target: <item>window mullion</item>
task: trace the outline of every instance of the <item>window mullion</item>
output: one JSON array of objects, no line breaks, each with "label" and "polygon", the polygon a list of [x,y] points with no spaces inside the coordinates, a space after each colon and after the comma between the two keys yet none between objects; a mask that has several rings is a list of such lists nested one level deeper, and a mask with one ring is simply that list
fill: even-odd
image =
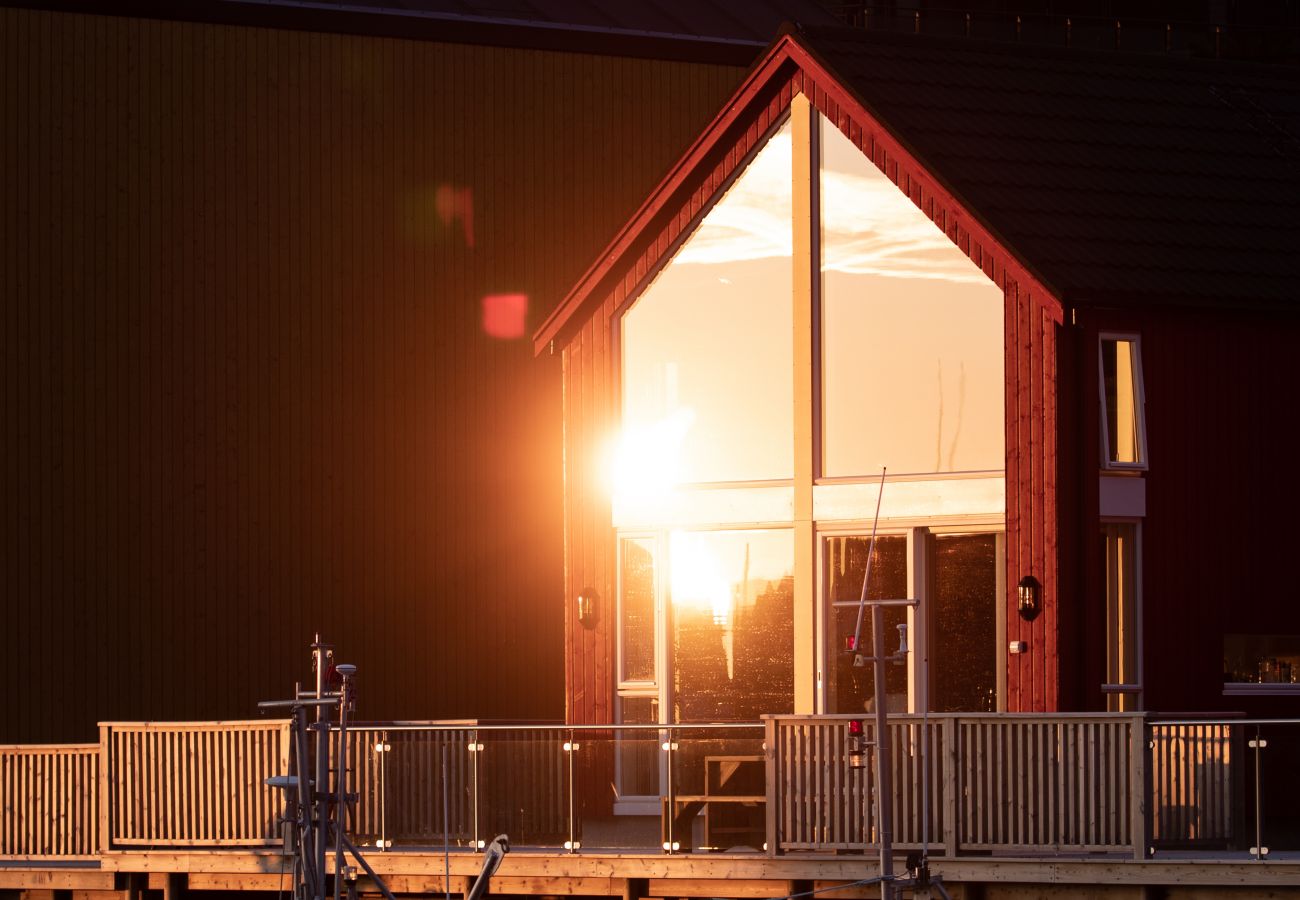
[{"label": "window mullion", "polygon": [[794,712],[809,715],[816,711],[816,674],[818,656],[816,642],[816,538],[813,520],[813,486],[816,469],[815,382],[816,309],[820,267],[819,238],[819,185],[818,114],[805,94],[795,95],[791,105],[792,167],[792,309],[793,359],[794,583],[793,619],[794,661]]}]

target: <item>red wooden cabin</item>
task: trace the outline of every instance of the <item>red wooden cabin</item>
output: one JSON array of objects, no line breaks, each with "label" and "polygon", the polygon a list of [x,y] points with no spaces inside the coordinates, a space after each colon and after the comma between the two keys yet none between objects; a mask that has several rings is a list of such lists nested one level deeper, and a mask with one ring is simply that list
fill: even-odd
[{"label": "red wooden cabin", "polygon": [[1300,147],[1294,138],[1300,83],[1294,70],[1063,51],[830,30],[787,31],[536,334],[536,348],[564,356],[567,714],[572,723],[731,720],[767,713],[858,712],[870,681],[846,662],[883,464],[888,465],[870,593],[920,600],[909,617],[911,653],[888,684],[891,709],[1035,711],[1133,709],[1291,714],[1300,688],[1300,608],[1285,560],[1294,489],[1288,471],[1300,248]]}]

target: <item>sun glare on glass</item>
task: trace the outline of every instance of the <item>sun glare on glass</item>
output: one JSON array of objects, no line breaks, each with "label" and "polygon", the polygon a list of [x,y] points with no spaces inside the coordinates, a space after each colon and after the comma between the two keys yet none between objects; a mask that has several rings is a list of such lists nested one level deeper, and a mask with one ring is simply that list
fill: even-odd
[{"label": "sun glare on glass", "polygon": [[679,608],[687,608],[709,613],[715,625],[726,625],[731,616],[733,601],[732,582],[722,571],[721,562],[701,537],[687,532],[672,532],[670,539],[671,592],[672,603]]},{"label": "sun glare on glass", "polygon": [[629,424],[623,430],[612,452],[609,467],[609,477],[614,498],[624,501],[651,500],[660,498],[680,482],[680,467],[683,445],[695,416],[690,408],[679,408],[666,418],[646,424]]}]

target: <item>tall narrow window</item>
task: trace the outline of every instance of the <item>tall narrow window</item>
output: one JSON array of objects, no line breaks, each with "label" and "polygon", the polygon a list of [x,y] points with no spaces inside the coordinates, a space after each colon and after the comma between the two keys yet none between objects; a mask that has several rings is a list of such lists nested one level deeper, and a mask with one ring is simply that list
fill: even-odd
[{"label": "tall narrow window", "polygon": [[1137,523],[1112,522],[1101,525],[1101,545],[1104,553],[1103,568],[1105,577],[1107,640],[1107,684],[1104,689],[1108,696],[1108,708],[1112,711],[1133,711],[1141,708],[1141,682],[1139,652],[1139,628]]},{"label": "tall narrow window", "polygon": [[1105,466],[1109,468],[1145,468],[1146,460],[1143,398],[1139,345],[1136,337],[1120,337],[1103,335],[1100,342],[1100,361],[1103,446]]}]

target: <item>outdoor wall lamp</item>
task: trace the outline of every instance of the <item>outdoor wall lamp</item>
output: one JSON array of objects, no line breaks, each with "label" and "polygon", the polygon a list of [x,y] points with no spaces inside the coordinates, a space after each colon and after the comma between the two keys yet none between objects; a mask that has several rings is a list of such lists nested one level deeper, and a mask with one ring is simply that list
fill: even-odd
[{"label": "outdoor wall lamp", "polygon": [[1041,586],[1038,580],[1032,575],[1026,575],[1019,582],[1017,587],[1018,599],[1018,612],[1025,621],[1032,621],[1041,613]]},{"label": "outdoor wall lamp", "polygon": [[579,594],[576,601],[578,621],[586,628],[593,628],[597,620],[597,604],[599,600],[599,594],[592,588],[584,588]]}]

